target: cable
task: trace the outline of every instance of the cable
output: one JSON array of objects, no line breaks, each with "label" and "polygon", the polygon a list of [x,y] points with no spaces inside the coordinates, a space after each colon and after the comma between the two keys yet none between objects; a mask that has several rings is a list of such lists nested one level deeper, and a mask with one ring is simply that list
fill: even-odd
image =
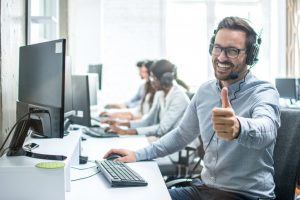
[{"label": "cable", "polygon": [[[0,148],[0,154],[3,148],[10,136],[12,132],[15,128],[21,121],[22,119],[23,121],[23,117],[24,118],[28,115],[30,115],[30,112],[27,113],[20,118],[13,126],[9,132],[7,136],[4,141],[4,142]],[[0,158],[2,155],[1,153],[1,155]]]},{"label": "cable", "polygon": [[[30,109],[29,112],[28,112],[21,117],[13,126],[9,132],[2,145],[0,148],[0,157],[2,156],[5,151],[3,151],[2,155],[1,152],[6,143],[10,136],[12,132],[19,123],[27,116],[28,116],[28,118],[22,126],[21,130],[19,131],[22,133],[28,122],[32,113],[48,113],[48,114],[50,117],[50,124],[51,122],[51,116],[49,112],[47,111],[49,110],[34,109]],[[15,140],[18,140],[21,135],[22,134],[19,134],[17,139]]]},{"label": "cable", "polygon": [[97,172],[91,175],[84,177],[76,179],[71,180],[71,182],[74,182],[80,180],[86,179],[94,176],[101,172],[101,170],[98,170]]},{"label": "cable", "polygon": [[81,170],[85,170],[97,167],[98,166],[93,166],[84,168],[71,167],[72,169]]}]

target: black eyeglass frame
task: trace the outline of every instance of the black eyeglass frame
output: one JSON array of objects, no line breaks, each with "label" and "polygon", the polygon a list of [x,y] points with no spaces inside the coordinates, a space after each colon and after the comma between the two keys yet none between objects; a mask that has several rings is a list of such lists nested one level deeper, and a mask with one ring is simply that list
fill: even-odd
[{"label": "black eyeglass frame", "polygon": [[[212,55],[219,56],[222,52],[223,50],[225,54],[228,57],[233,59],[238,57],[240,53],[240,52],[248,50],[245,48],[241,49],[233,47],[223,47],[219,45],[214,45],[212,51]],[[231,52],[235,52],[235,55],[230,55],[230,51],[231,49]],[[219,52],[216,52],[216,50],[217,48]]]}]

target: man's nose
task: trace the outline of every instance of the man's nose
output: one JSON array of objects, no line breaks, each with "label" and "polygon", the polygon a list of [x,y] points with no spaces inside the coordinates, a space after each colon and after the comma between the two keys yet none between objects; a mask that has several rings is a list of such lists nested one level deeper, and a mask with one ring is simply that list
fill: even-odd
[{"label": "man's nose", "polygon": [[219,56],[218,55],[218,60],[222,61],[220,62],[228,60],[228,57],[225,51],[226,50],[222,50]]}]

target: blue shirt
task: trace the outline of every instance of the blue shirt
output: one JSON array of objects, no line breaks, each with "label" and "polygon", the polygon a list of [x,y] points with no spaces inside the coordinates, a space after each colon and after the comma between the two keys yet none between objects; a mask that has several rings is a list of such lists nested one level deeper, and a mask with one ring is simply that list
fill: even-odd
[{"label": "blue shirt", "polygon": [[[179,126],[156,142],[149,146],[136,152],[137,160],[143,160],[161,157],[180,150],[200,135],[205,149],[204,163],[204,167],[201,173],[202,180],[206,185],[227,191],[230,191],[261,198],[275,198],[274,189],[275,186],[273,178],[274,172],[273,163],[273,152],[278,128],[280,124],[279,95],[274,86],[267,82],[258,80],[250,71],[244,80],[241,80],[228,86],[229,96],[231,100],[231,104],[240,123],[241,130],[238,138],[231,141],[226,141],[217,137],[212,127],[211,112],[214,107],[221,107],[220,91],[221,92],[220,84],[218,80],[211,80],[201,86],[194,97],[185,113]],[[211,138],[211,143],[208,145]]]},{"label": "blue shirt", "polygon": [[137,93],[133,96],[131,100],[124,103],[128,108],[132,108],[140,105],[141,102],[144,96],[146,91],[145,90],[145,84],[147,83],[143,83],[138,89]]}]

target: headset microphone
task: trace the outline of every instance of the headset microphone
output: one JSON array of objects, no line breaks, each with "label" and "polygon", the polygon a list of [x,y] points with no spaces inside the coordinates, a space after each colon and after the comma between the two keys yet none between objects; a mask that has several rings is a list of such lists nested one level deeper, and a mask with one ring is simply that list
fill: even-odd
[{"label": "headset microphone", "polygon": [[232,74],[231,72],[227,78],[227,80],[231,80],[229,79],[233,80],[238,78],[239,77],[239,73],[237,72],[232,72]]}]

